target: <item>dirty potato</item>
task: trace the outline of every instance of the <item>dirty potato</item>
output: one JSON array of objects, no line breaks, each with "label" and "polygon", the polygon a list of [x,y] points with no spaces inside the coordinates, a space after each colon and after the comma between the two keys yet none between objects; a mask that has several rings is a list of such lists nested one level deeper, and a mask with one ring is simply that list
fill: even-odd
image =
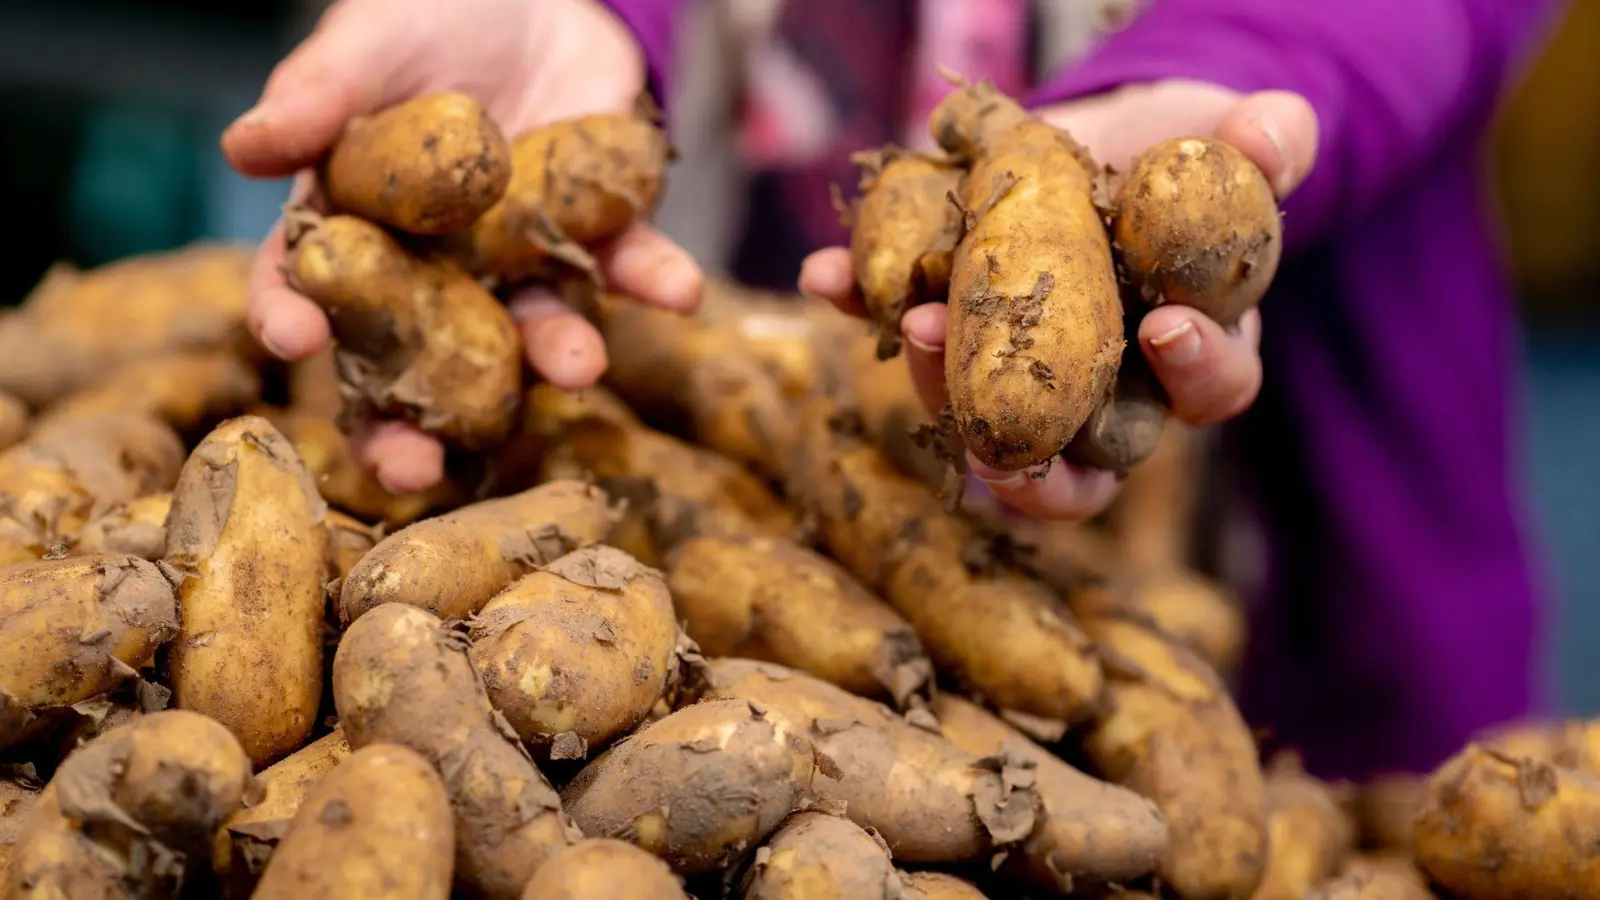
[{"label": "dirty potato", "polygon": [[39,418],[40,425],[117,413],[141,413],[163,421],[184,434],[209,426],[224,417],[240,413],[261,397],[261,379],[254,366],[231,349],[186,351],[136,360],[109,371],[106,375],[48,408]]},{"label": "dirty potato", "polygon": [[1315,887],[1334,876],[1355,845],[1355,825],[1341,805],[1341,798],[1333,787],[1305,773],[1294,756],[1282,756],[1275,760],[1267,775],[1265,793],[1268,817],[1268,856],[1261,880],[1252,900],[1299,900]]},{"label": "dirty potato", "polygon": [[525,888],[521,900],[609,900],[626,897],[636,900],[688,900],[679,879],[660,858],[629,843],[608,838],[590,838],[581,841],[558,855],[539,870]]},{"label": "dirty potato", "polygon": [[889,900],[900,881],[882,841],[843,817],[817,811],[802,811],[790,816],[757,852],[742,881],[744,900],[804,900],[823,897]]},{"label": "dirty potato", "polygon": [[341,728],[336,728],[328,734],[308,744],[259,773],[257,777],[257,802],[230,815],[217,832],[212,843],[212,870],[239,895],[248,895],[268,860],[288,829],[290,823],[312,789],[352,753]]}]

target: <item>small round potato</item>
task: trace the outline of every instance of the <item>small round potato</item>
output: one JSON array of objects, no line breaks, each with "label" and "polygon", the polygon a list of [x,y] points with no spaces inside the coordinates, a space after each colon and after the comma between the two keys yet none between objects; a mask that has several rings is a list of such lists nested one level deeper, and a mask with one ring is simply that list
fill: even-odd
[{"label": "small round potato", "polygon": [[660,858],[629,843],[608,838],[591,838],[583,840],[554,858],[538,871],[523,891],[521,900],[612,900],[625,897],[631,900],[687,900],[678,878]]},{"label": "small round potato", "polygon": [[795,813],[780,826],[757,853],[744,879],[743,900],[809,900],[813,898],[862,898],[866,900],[885,900],[892,897],[900,879],[881,841],[844,817],[812,811]]}]

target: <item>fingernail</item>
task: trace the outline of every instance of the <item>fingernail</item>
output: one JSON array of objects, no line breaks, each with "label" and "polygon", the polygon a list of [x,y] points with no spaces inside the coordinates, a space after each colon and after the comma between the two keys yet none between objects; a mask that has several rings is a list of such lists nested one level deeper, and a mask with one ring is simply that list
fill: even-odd
[{"label": "fingernail", "polygon": [[1201,339],[1192,321],[1186,321],[1169,331],[1150,340],[1150,345],[1161,362],[1169,366],[1186,366],[1198,357],[1201,350]]},{"label": "fingernail", "polygon": [[1030,474],[1028,470],[1009,471],[997,469],[982,463],[969,455],[968,462],[969,473],[993,489],[1016,489],[1025,485]]},{"label": "fingernail", "polygon": [[281,337],[274,334],[271,324],[262,327],[259,337],[261,344],[274,356],[283,361],[291,361],[291,357],[286,351]]},{"label": "fingernail", "polygon": [[267,121],[267,115],[261,104],[257,104],[239,116],[228,126],[228,131],[236,128],[258,126]]},{"label": "fingernail", "polygon": [[1276,174],[1272,179],[1274,190],[1280,194],[1286,193],[1293,184],[1295,174],[1292,169],[1291,157],[1281,128],[1273,117],[1261,114],[1253,120],[1253,124],[1265,135],[1273,147],[1277,158],[1276,164],[1271,167]]},{"label": "fingernail", "polygon": [[920,352],[932,354],[938,352],[938,348],[917,339],[910,334],[902,331],[902,336],[906,343]]}]

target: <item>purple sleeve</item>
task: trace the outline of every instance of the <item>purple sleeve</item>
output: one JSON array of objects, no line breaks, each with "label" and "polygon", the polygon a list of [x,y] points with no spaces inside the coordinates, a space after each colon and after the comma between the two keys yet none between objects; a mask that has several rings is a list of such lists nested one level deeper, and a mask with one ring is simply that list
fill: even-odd
[{"label": "purple sleeve", "polygon": [[602,0],[633,33],[642,49],[647,69],[648,84],[658,104],[665,108],[672,96],[675,54],[682,0]]},{"label": "purple sleeve", "polygon": [[1372,208],[1391,186],[1428,162],[1444,142],[1477,140],[1499,94],[1560,0],[1154,0],[1152,7],[1083,62],[1060,73],[1031,99],[1035,105],[1101,92],[1123,84],[1164,79],[1202,80],[1246,93],[1274,88],[1298,92],[1312,103],[1321,125],[1318,160],[1312,174],[1285,206],[1290,243],[1303,244]]}]

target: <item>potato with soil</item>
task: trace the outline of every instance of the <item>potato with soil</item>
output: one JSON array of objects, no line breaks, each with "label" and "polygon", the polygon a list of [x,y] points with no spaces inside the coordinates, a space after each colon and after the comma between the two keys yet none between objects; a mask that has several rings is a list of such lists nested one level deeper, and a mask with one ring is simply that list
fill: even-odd
[{"label": "potato with soil", "polygon": [[1172,841],[1156,872],[1159,878],[1187,900],[1224,900],[1249,897],[1260,882],[1268,851],[1263,776],[1254,739],[1218,676],[1195,653],[1137,620],[1111,616],[1086,619],[1084,624],[1107,664],[1107,709],[1084,738],[1083,750],[1102,776],[1154,800],[1168,823]]},{"label": "potato with soil", "polygon": [[1470,744],[1432,773],[1425,799],[1414,820],[1414,853],[1417,866],[1449,893],[1481,900],[1516,900],[1600,896],[1600,858],[1591,850],[1600,840],[1600,775],[1509,755],[1481,744]]},{"label": "potato with soil", "polygon": [[154,564],[132,556],[96,555],[24,563],[0,569],[0,748],[27,737],[39,718],[102,694],[152,662],[157,649],[178,634],[178,625],[173,586]]},{"label": "potato with soil", "polygon": [[810,900],[814,898],[858,898],[862,900],[897,900],[900,879],[881,840],[841,816],[815,811],[797,812],[785,821],[757,852],[742,881],[743,900]]},{"label": "potato with soil", "polygon": [[708,657],[735,656],[768,661],[804,671],[860,695],[901,702],[931,679],[932,670],[909,623],[830,560],[792,542],[759,535],[693,537],[677,547],[670,557],[667,583],[688,635]]},{"label": "potato with soil", "polygon": [[544,865],[529,882],[520,900],[610,900],[625,897],[635,900],[688,900],[679,879],[661,858],[623,841],[603,838],[589,838],[579,842]]},{"label": "potato with soil", "polygon": [[0,450],[6,449],[21,441],[27,433],[31,418],[30,412],[26,404],[16,396],[0,391]]},{"label": "potato with soil", "polygon": [[97,900],[175,896],[190,861],[204,857],[212,835],[225,818],[249,801],[252,791],[251,764],[236,739],[216,721],[180,709],[149,714],[105,733],[69,756],[42,794],[13,851],[11,889],[13,900]]},{"label": "potato with soil", "polygon": [[902,872],[901,876],[903,889],[900,900],[987,900],[986,895],[971,883],[951,875],[938,872]]},{"label": "potato with soil", "polygon": [[374,744],[352,753],[310,791],[270,860],[252,897],[256,900],[295,900],[318,897],[357,897],[375,900],[449,900],[451,890],[455,836],[451,805],[442,780],[425,758],[402,746]]},{"label": "potato with soil", "polygon": [[1047,462],[1066,446],[1113,385],[1124,345],[1123,312],[1107,234],[1094,200],[1095,165],[1069,134],[1040,121],[986,81],[962,86],[940,103],[931,117],[930,132],[955,160],[971,165],[960,198],[973,218],[953,257],[945,374],[957,430],[980,461],[999,469],[1016,470]]},{"label": "potato with soil", "polygon": [[670,593],[660,573],[609,546],[583,548],[557,559],[517,581],[496,596],[470,621],[471,657],[482,676],[491,703],[538,757],[580,760],[634,728],[677,679],[681,637]]},{"label": "potato with soil", "polygon": [[465,228],[502,198],[511,179],[511,149],[496,123],[478,101],[463,93],[448,91],[426,94],[350,122],[328,152],[319,172],[319,184],[334,208],[415,235],[438,235]]},{"label": "potato with soil", "polygon": [[1151,571],[1193,566],[1198,492],[1205,479],[1204,449],[1199,431],[1175,419],[1164,426],[1155,454],[1127,475],[1121,491],[1105,516],[1121,560],[1128,568]]},{"label": "potato with soil", "polygon": [[1277,758],[1267,775],[1265,793],[1268,816],[1268,856],[1261,880],[1252,900],[1299,900],[1314,888],[1334,876],[1355,846],[1355,825],[1341,805],[1341,799],[1331,786],[1305,773],[1293,757]]},{"label": "potato with soil", "polygon": [[869,315],[878,329],[877,358],[886,360],[898,354],[901,344],[900,319],[909,307],[925,302],[944,299],[949,285],[953,253],[962,233],[962,213],[954,201],[963,173],[961,168],[936,155],[887,148],[881,151],[856,154],[852,159],[862,170],[858,196],[846,214],[851,228],[850,254],[862,297]]},{"label": "potato with soil", "polygon": [[23,829],[37,804],[43,786],[35,781],[25,781],[9,777],[0,780],[0,897],[9,897],[11,882],[11,860],[14,848],[21,836]]},{"label": "potato with soil", "polygon": [[929,704],[943,735],[958,747],[981,758],[1007,757],[1033,765],[1035,786],[1042,805],[1034,830],[1004,864],[1012,873],[1040,888],[1068,894],[1092,885],[1120,884],[1150,874],[1169,846],[1168,828],[1153,802],[1135,793],[1086,775],[1026,737],[1022,733],[976,705],[950,694],[939,694]]},{"label": "potato with soil", "polygon": [[136,360],[118,368],[45,410],[39,420],[39,427],[73,419],[83,419],[118,413],[142,413],[165,422],[181,432],[189,433],[244,410],[261,397],[261,379],[254,366],[231,349],[186,351]]},{"label": "potato with soil", "polygon": [[596,419],[622,427],[642,427],[632,410],[606,388],[595,386],[577,391],[565,391],[546,382],[540,382],[530,387],[525,393],[520,420],[509,439],[487,461],[479,490],[489,497],[524,490],[538,483],[540,466],[551,447],[569,429],[586,419]]},{"label": "potato with soil", "polygon": [[1354,857],[1344,865],[1339,875],[1324,882],[1304,895],[1304,900],[1434,900],[1434,896],[1426,879],[1406,856],[1387,855]]},{"label": "potato with soil", "polygon": [[1478,742],[1508,756],[1531,759],[1564,768],[1574,768],[1600,773],[1600,721],[1576,719],[1528,719],[1505,723],[1485,730],[1476,737]]},{"label": "potato with soil", "polygon": [[1112,214],[1112,233],[1124,273],[1148,304],[1176,303],[1196,308],[1223,325],[1230,325],[1262,299],[1275,276],[1282,248],[1281,220],[1272,188],[1260,171],[1243,153],[1220,141],[1198,138],[1174,138],[1151,147],[1138,158],[1117,193]]},{"label": "potato with soil", "polygon": [[523,352],[520,332],[503,305],[484,287],[447,258],[414,256],[376,225],[352,216],[321,217],[303,210],[292,214],[287,271],[289,283],[327,312],[337,345],[336,358],[341,378],[358,413],[404,419],[450,443],[471,450],[490,448],[505,439],[514,423],[523,388]]},{"label": "potato with soil", "polygon": [[338,614],[346,626],[366,612],[383,604],[400,603],[423,609],[445,618],[464,618],[479,610],[496,594],[518,578],[581,546],[605,539],[618,515],[604,491],[579,481],[553,481],[515,495],[471,504],[442,515],[420,521],[385,537],[350,571],[340,590]]},{"label": "potato with soil", "polygon": [[327,565],[326,506],[292,445],[263,418],[248,416],[226,421],[203,440],[184,465],[167,520],[166,568],[177,577],[181,632],[168,653],[167,666],[175,706],[211,716],[232,730],[256,765],[265,765],[299,748],[315,724],[323,686],[323,629]]},{"label": "potato with soil", "polygon": [[383,604],[347,627],[333,663],[333,694],[340,722],[350,746],[358,749],[374,744],[397,744],[421,754],[443,776],[455,818],[457,880],[474,894],[494,900],[517,900],[526,884],[545,862],[583,837],[563,812],[555,790],[502,725],[468,656],[465,636],[422,609],[402,604]]},{"label": "potato with soil", "polygon": [[149,560],[159,560],[164,556],[166,544],[165,522],[170,511],[172,496],[169,491],[148,495],[111,507],[88,521],[79,533],[73,549],[77,555],[108,553],[125,554]]},{"label": "potato with soil", "polygon": [[257,774],[257,802],[232,814],[217,832],[212,843],[211,868],[228,884],[237,888],[229,894],[248,895],[271,855],[289,828],[290,823],[312,790],[352,752],[341,728],[335,728],[332,732],[307,745]]},{"label": "potato with soil", "polygon": [[712,660],[703,693],[707,698],[749,701],[779,710],[808,733],[820,760],[813,791],[825,802],[843,805],[845,815],[859,826],[876,830],[886,840],[895,860],[916,863],[948,863],[980,859],[1026,838],[1037,823],[1038,797],[1031,788],[1032,767],[999,758],[980,759],[940,736],[933,721],[924,729],[900,717],[881,704],[851,694],[805,674],[773,664],[737,659]]},{"label": "potato with soil", "polygon": [[679,873],[700,874],[726,867],[763,841],[807,796],[817,770],[812,747],[797,722],[763,704],[732,700],[695,703],[643,728],[590,763],[562,792],[563,803],[585,835],[623,839],[661,857]]},{"label": "potato with soil", "polygon": [[1103,583],[1078,587],[1058,586],[1070,608],[1080,619],[1109,615],[1129,615],[1147,620],[1167,635],[1186,644],[1220,673],[1231,673],[1240,663],[1245,647],[1247,624],[1241,602],[1216,582],[1186,569],[1140,570],[1122,566],[1122,571],[1107,578]]},{"label": "potato with soil", "polygon": [[1357,823],[1360,846],[1370,850],[1409,854],[1413,844],[1413,820],[1427,792],[1427,776],[1396,773],[1379,777],[1358,786],[1350,804],[1351,813]]}]

